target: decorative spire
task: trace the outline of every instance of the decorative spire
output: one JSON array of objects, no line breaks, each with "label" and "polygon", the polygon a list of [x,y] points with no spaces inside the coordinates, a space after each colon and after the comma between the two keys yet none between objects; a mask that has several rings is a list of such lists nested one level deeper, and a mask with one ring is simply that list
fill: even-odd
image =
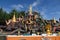
[{"label": "decorative spire", "polygon": [[15,11],[12,19],[12,22],[16,22]]},{"label": "decorative spire", "polygon": [[29,15],[32,15],[32,5],[30,5],[29,11]]},{"label": "decorative spire", "polygon": [[54,16],[53,21],[53,23],[56,23],[56,20]]}]

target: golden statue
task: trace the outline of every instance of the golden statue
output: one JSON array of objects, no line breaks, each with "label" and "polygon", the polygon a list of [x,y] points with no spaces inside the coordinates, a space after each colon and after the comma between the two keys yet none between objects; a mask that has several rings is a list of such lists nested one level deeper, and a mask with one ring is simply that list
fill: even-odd
[{"label": "golden statue", "polygon": [[51,26],[52,25],[48,24],[46,26],[46,33],[50,35],[51,33]]},{"label": "golden statue", "polygon": [[8,26],[11,22],[16,22],[16,19],[15,14],[14,12],[13,18],[8,20],[9,21],[5,21]]},{"label": "golden statue", "polygon": [[16,22],[15,12],[12,19],[12,22]]}]

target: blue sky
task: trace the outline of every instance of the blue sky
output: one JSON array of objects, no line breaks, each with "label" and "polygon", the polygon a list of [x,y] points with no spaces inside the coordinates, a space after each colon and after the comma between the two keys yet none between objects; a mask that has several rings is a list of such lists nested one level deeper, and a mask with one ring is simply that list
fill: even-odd
[{"label": "blue sky", "polygon": [[21,10],[19,11],[23,10],[28,11],[29,5],[31,4],[33,8],[33,11],[37,11],[40,12],[44,19],[53,19],[53,17],[55,17],[57,21],[60,17],[60,0],[0,0],[0,7],[2,7],[5,11],[9,12],[13,9],[16,8],[16,10]]}]

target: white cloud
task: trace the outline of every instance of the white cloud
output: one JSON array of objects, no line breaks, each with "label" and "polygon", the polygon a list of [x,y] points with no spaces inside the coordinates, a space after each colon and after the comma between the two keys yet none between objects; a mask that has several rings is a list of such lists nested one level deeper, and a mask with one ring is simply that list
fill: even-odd
[{"label": "white cloud", "polygon": [[35,2],[31,5],[34,6],[35,6],[39,3]]},{"label": "white cloud", "polygon": [[47,19],[47,16],[44,11],[42,11],[40,12],[43,18],[46,19]]},{"label": "white cloud", "polygon": [[36,1],[32,3],[32,5],[33,7],[37,6],[40,2],[40,0],[36,0]]},{"label": "white cloud", "polygon": [[3,6],[3,10],[7,12],[8,14],[10,10],[9,8],[4,8]]},{"label": "white cloud", "polygon": [[46,14],[47,9],[46,8],[42,8],[42,12],[41,10],[40,13],[44,19],[47,19],[48,18]]},{"label": "white cloud", "polygon": [[24,8],[23,5],[19,4],[15,5],[13,5],[10,7],[18,9],[23,8]]}]

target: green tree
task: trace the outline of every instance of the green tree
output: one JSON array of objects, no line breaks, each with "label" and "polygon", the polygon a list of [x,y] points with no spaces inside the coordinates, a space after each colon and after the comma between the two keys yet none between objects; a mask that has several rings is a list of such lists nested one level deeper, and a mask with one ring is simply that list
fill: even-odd
[{"label": "green tree", "polygon": [[25,11],[20,11],[19,14],[19,16],[25,16]]},{"label": "green tree", "polygon": [[13,9],[10,13],[10,18],[12,18],[15,13],[16,18],[20,17],[18,15],[18,14],[17,10]]},{"label": "green tree", "polygon": [[4,14],[5,16],[4,12],[5,13],[3,9],[1,7],[0,9],[0,24],[5,24],[5,19]]},{"label": "green tree", "polygon": [[6,12],[4,12],[4,20],[9,20],[10,19],[10,15]]}]

